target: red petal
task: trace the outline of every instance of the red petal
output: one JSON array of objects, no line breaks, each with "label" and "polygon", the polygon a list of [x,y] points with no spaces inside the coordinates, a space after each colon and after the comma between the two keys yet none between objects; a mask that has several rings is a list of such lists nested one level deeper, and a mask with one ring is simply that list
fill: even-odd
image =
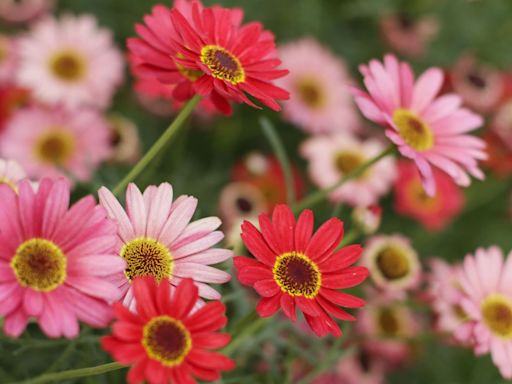
[{"label": "red petal", "polygon": [[299,217],[296,225],[295,232],[295,249],[299,252],[305,252],[312,235],[313,231],[314,223],[314,218],[312,210],[307,209],[302,212]]},{"label": "red petal", "polygon": [[254,284],[254,288],[258,293],[260,295],[263,297],[271,297],[279,293],[281,289],[280,288],[273,279],[268,279],[266,280],[262,280],[258,281]]},{"label": "red petal", "polygon": [[241,237],[245,245],[248,249],[258,260],[267,265],[272,267],[275,262],[276,254],[270,249],[268,244],[265,240],[263,236],[253,224],[245,220],[242,226],[242,232]]},{"label": "red petal", "polygon": [[296,311],[295,300],[292,296],[283,293],[281,296],[280,303],[284,313],[285,313],[287,317],[294,321],[296,320]]},{"label": "red petal", "polygon": [[356,267],[350,267],[344,270],[343,272],[334,274],[326,274],[322,275],[322,286],[326,288],[336,289],[341,288],[348,288],[353,287],[361,283],[367,278],[368,274],[368,269],[365,267],[358,266]]},{"label": "red petal", "polygon": [[319,292],[321,296],[330,301],[338,305],[349,308],[359,308],[365,305],[366,303],[365,301],[355,296],[346,293],[333,290],[322,287]]},{"label": "red petal", "polygon": [[192,336],[193,344],[196,348],[213,349],[221,348],[228,344],[231,338],[230,334],[226,334],[207,332],[202,333],[197,333]]},{"label": "red petal", "polygon": [[323,262],[319,264],[319,267],[322,272],[331,272],[340,270],[344,269],[353,264],[359,259],[363,249],[360,245],[356,244],[355,245],[351,245],[341,249],[333,254],[331,257],[326,258]]},{"label": "red petal", "polygon": [[222,303],[217,301],[215,302],[211,302],[205,305],[184,320],[184,323],[191,332],[211,332],[221,328],[226,324],[227,320],[225,316],[225,305]]},{"label": "red petal", "polygon": [[322,225],[320,227],[313,236],[305,252],[311,259],[316,261],[320,264],[324,257],[328,257],[339,244],[343,236],[343,224],[338,218],[331,218]]},{"label": "red petal", "polygon": [[133,292],[136,301],[136,305],[137,311],[140,315],[147,318],[151,318],[157,316],[158,313],[155,301],[156,297],[157,286],[155,280],[154,276],[148,276],[144,277],[138,277],[134,279],[132,284]]},{"label": "red petal", "polygon": [[318,301],[322,307],[332,315],[337,318],[343,320],[350,321],[354,321],[355,317],[339,308],[321,296],[318,296]]},{"label": "red petal", "polygon": [[280,253],[290,252],[294,250],[294,236],[295,218],[290,208],[286,205],[282,204],[277,204],[273,211],[272,218],[272,224],[274,228],[274,232],[279,241]]},{"label": "red petal", "polygon": [[300,310],[306,314],[313,316],[318,316],[322,314],[322,310],[316,301],[316,299],[309,299],[302,296],[294,296],[295,300]]},{"label": "red petal", "polygon": [[271,270],[267,268],[260,264],[262,266],[254,267],[247,267],[240,269],[237,276],[240,282],[244,285],[253,286],[257,282],[261,280],[266,280],[273,279],[273,276]]},{"label": "red petal", "polygon": [[182,280],[180,284],[177,287],[171,302],[175,316],[179,319],[187,316],[196,304],[199,297],[198,294],[198,289],[191,278],[187,278]]},{"label": "red petal", "polygon": [[269,317],[273,315],[280,307],[280,300],[281,294],[279,293],[272,297],[263,297],[259,302],[256,308],[257,313],[262,317]]}]

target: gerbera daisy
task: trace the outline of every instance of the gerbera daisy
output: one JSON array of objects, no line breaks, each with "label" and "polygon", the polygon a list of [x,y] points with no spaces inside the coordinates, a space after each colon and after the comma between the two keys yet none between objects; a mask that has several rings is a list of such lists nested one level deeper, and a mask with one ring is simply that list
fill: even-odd
[{"label": "gerbera daisy", "polygon": [[59,20],[49,17],[38,23],[33,27],[28,35],[20,40],[19,48],[20,64],[18,75],[20,84],[32,90],[34,97],[46,103],[53,104],[57,103],[72,107],[83,106],[91,106],[105,108],[110,104],[113,93],[122,80],[123,76],[123,62],[121,54],[114,45],[110,31],[98,27],[96,20],[93,16],[76,16],[66,15]]},{"label": "gerbera daisy", "polygon": [[165,84],[177,84],[172,94],[179,100],[185,100],[197,94],[210,98],[217,108],[226,115],[231,113],[230,101],[241,102],[257,107],[246,95],[247,93],[274,110],[281,110],[275,99],[283,100],[289,97],[289,93],[273,85],[272,81],[287,74],[287,70],[275,69],[282,63],[277,57],[273,34],[263,30],[261,24],[254,22],[241,26],[243,12],[239,9],[228,9],[217,6],[205,8],[199,1],[184,2],[180,1],[171,9],[161,6],[154,7],[152,15],[145,17],[145,25],[137,25],[136,29],[141,39],[131,39],[127,42],[131,52],[145,62],[141,67]]},{"label": "gerbera daisy", "polygon": [[56,0],[2,0],[0,3],[0,19],[12,23],[22,23],[31,21],[49,12],[54,6]]},{"label": "gerbera daisy", "polygon": [[190,222],[197,205],[197,199],[185,195],[179,196],[173,203],[173,190],[171,184],[163,183],[158,186],[149,186],[142,194],[135,184],[129,184],[126,193],[126,212],[111,192],[103,186],[99,191],[100,203],[105,207],[110,218],[117,222],[119,239],[117,251],[127,262],[127,269],[116,276],[115,283],[122,288],[125,305],[132,307],[133,290],[131,284],[134,278],[141,276],[152,276],[159,280],[169,280],[174,287],[184,278],[193,278],[199,288],[200,296],[209,299],[218,299],[222,296],[207,283],[221,284],[230,280],[230,274],[208,265],[222,262],[232,257],[232,250],[211,248],[224,238],[223,232],[215,230],[222,224],[218,217],[209,217]]},{"label": "gerbera daisy", "polygon": [[4,333],[15,338],[22,333],[31,317],[36,319],[44,333],[49,337],[76,337],[79,332],[78,319],[94,327],[105,327],[111,319],[111,308],[109,303],[120,298],[121,291],[108,280],[125,268],[125,261],[115,254],[116,236],[116,226],[107,219],[105,210],[97,205],[91,196],[86,197],[69,208],[70,191],[68,183],[62,179],[54,181],[43,178],[36,193],[27,179],[18,183],[18,195],[12,188],[0,184],[0,210],[5,220],[0,220],[0,315],[4,316]]},{"label": "gerbera daisy", "polygon": [[238,278],[242,284],[252,286],[262,298],[255,309],[262,318],[272,316],[280,307],[293,322],[296,318],[296,305],[303,312],[307,323],[318,336],[330,334],[340,337],[342,333],[337,323],[330,316],[343,320],[354,320],[354,317],[338,307],[358,308],[364,305],[364,300],[337,290],[341,288],[349,288],[357,285],[364,281],[368,275],[368,271],[365,267],[351,266],[360,256],[362,249],[358,244],[336,250],[343,237],[343,223],[335,217],[325,222],[313,235],[313,213],[309,210],[302,211],[297,223],[290,208],[285,205],[278,205],[273,209],[272,220],[264,213],[259,216],[260,231],[248,221],[243,223],[241,236],[246,246],[256,259],[240,256],[234,258]]},{"label": "gerbera daisy", "polygon": [[[384,150],[384,146],[378,141],[371,139],[362,141],[353,136],[343,133],[325,136],[315,136],[307,140],[301,147],[301,154],[309,161],[308,169],[311,180],[320,188],[328,188],[337,183],[340,179],[358,168],[366,162],[378,155]],[[330,200],[339,203],[347,203],[354,206],[366,206],[377,203],[378,199],[390,190],[396,173],[395,168],[395,160],[391,157],[386,157],[358,177],[345,183],[330,194]]]},{"label": "gerbera daisy", "polygon": [[472,327],[472,334],[468,335],[474,342],[474,351],[479,355],[491,352],[493,362],[499,369],[501,374],[508,379],[512,378],[512,322],[512,290],[510,284],[512,273],[512,254],[508,254],[506,261],[500,248],[494,246],[487,249],[481,248],[476,250],[475,255],[467,255],[463,261],[460,283],[465,295],[461,302],[462,308],[469,318],[469,323],[463,323],[459,327]]},{"label": "gerbera daisy", "polygon": [[112,325],[112,335],[103,337],[101,341],[102,347],[121,363],[132,366],[127,377],[128,383],[134,384],[146,381],[150,383],[194,384],[198,378],[202,381],[215,381],[220,379],[220,372],[234,369],[234,362],[225,356],[210,350],[224,347],[230,341],[230,335],[216,332],[226,325],[225,306],[219,302],[211,302],[194,311],[199,299],[198,290],[191,279],[184,279],[173,292],[168,281],[164,279],[157,286],[154,277],[136,278],[133,283],[133,290],[137,306],[131,311],[120,303],[114,304],[114,310],[117,321]]},{"label": "gerbera daisy", "polygon": [[284,45],[278,49],[283,63],[290,71],[289,75],[277,81],[278,85],[290,91],[290,100],[283,103],[283,117],[310,133],[345,131],[353,131],[359,128],[356,114],[349,88],[351,81],[344,62],[312,38],[305,38]]},{"label": "gerbera daisy", "polygon": [[58,108],[54,109],[47,109],[40,107],[33,107],[18,111],[7,125],[0,143],[0,151],[4,157],[16,160],[24,167],[30,177],[38,178],[43,176],[52,177],[68,174],[81,181],[86,181],[90,179],[94,171],[101,162],[109,158],[111,151],[108,125],[99,113],[90,109],[67,110]]},{"label": "gerbera daisy", "polygon": [[368,119],[387,127],[386,134],[391,141],[397,145],[401,154],[413,160],[416,164],[422,177],[424,187],[429,197],[435,193],[435,181],[433,175],[432,166],[439,168],[451,176],[459,185],[467,186],[471,183],[468,173],[480,179],[484,179],[484,175],[478,167],[478,161],[486,158],[484,141],[467,133],[481,126],[483,122],[482,118],[468,110],[460,107],[461,99],[457,95],[449,94],[436,98],[443,82],[443,72],[437,68],[429,68],[415,83],[411,67],[406,62],[399,62],[394,55],[386,55],[383,64],[374,59],[367,65],[361,65],[360,70],[364,77],[364,81],[369,93],[353,88],[355,99],[361,111]]},{"label": "gerbera daisy", "polygon": [[437,187],[435,196],[429,196],[425,193],[421,183],[421,179],[416,167],[411,161],[400,161],[398,164],[398,176],[395,182],[394,188],[395,200],[395,208],[398,213],[416,219],[428,229],[434,231],[439,231],[448,225],[462,210],[464,203],[464,197],[462,192],[452,179],[446,174],[436,169],[433,169],[433,175]]},{"label": "gerbera daisy", "polygon": [[371,278],[377,287],[384,290],[397,292],[416,287],[420,281],[421,273],[421,268],[416,251],[412,248],[409,240],[403,236],[399,235],[379,235],[373,237],[368,240],[362,255],[361,260],[362,264],[369,269]]},{"label": "gerbera daisy", "polygon": [[22,167],[15,161],[9,160],[0,159],[0,185],[5,184],[12,188],[13,190],[17,191],[17,186],[20,181],[26,178],[26,174]]},{"label": "gerbera daisy", "polygon": [[266,200],[258,188],[248,183],[242,182],[231,182],[222,189],[219,199],[219,212],[224,224],[229,227],[231,227],[233,223],[238,222],[242,219],[255,217],[261,213],[267,210]]}]

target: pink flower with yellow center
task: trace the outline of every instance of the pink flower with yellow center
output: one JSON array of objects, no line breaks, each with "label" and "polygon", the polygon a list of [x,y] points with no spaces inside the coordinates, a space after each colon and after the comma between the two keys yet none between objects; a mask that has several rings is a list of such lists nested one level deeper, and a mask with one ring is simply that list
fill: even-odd
[{"label": "pink flower with yellow center", "polygon": [[222,223],[217,217],[208,217],[191,222],[197,206],[197,199],[183,194],[173,201],[173,190],[171,184],[163,183],[158,186],[148,186],[143,193],[133,184],[129,185],[126,192],[126,212],[110,191],[104,187],[99,190],[100,204],[105,207],[110,218],[118,224],[118,242],[117,251],[127,263],[127,269],[115,277],[116,284],[121,287],[125,305],[133,307],[133,294],[131,282],[135,278],[141,276],[154,276],[157,280],[168,279],[173,286],[177,286],[184,278],[192,278],[198,287],[200,296],[209,299],[220,299],[220,294],[208,284],[221,284],[230,280],[230,274],[209,265],[223,262],[232,257],[232,250],[211,248],[223,239],[223,232],[216,230]]},{"label": "pink flower with yellow center", "polygon": [[58,109],[47,109],[40,107],[33,107],[18,111],[5,128],[0,145],[0,151],[5,157],[18,161],[25,169],[28,175],[35,178],[68,175],[81,181],[87,181],[101,162],[108,159],[111,153],[109,128],[106,122],[98,112],[87,109],[72,110]]},{"label": "pink flower with yellow center", "polygon": [[415,81],[411,67],[408,63],[400,62],[392,55],[386,55],[383,63],[373,59],[369,64],[360,67],[368,93],[353,87],[355,100],[364,116],[378,124],[386,126],[386,134],[391,141],[396,144],[401,154],[413,160],[420,171],[424,188],[429,196],[434,195],[436,188],[432,167],[436,167],[447,173],[461,186],[468,186],[471,181],[468,174],[480,179],[485,178],[478,166],[478,161],[486,158],[485,145],[481,139],[468,134],[483,124],[482,118],[469,110],[461,107],[461,98],[453,93],[437,97],[443,83],[443,72],[437,68],[430,68]]}]

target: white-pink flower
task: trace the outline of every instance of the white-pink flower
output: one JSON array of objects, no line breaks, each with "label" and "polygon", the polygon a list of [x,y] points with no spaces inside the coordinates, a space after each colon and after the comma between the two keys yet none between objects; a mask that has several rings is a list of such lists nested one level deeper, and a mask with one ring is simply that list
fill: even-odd
[{"label": "white-pink flower", "polygon": [[232,250],[211,248],[223,239],[223,232],[216,230],[222,223],[217,217],[209,217],[190,222],[197,207],[197,199],[191,196],[181,195],[173,202],[173,187],[167,183],[163,183],[158,186],[149,186],[143,193],[133,184],[129,185],[126,192],[126,212],[110,191],[103,186],[99,191],[100,202],[107,210],[109,217],[118,223],[118,252],[127,261],[127,269],[116,277],[115,283],[122,288],[125,305],[130,306],[134,304],[130,280],[137,277],[151,275],[159,280],[168,278],[172,286],[177,286],[183,278],[192,278],[198,287],[200,296],[209,299],[220,299],[220,295],[209,283],[220,284],[231,280],[228,273],[210,266],[227,260],[232,257]]},{"label": "white-pink flower", "polygon": [[[317,135],[304,142],[301,148],[301,154],[309,161],[308,170],[311,180],[322,189],[331,187],[342,178],[379,154],[384,150],[384,146],[377,140],[369,139],[362,141],[349,134],[340,133],[335,135]],[[391,157],[385,157],[361,175],[345,183],[330,194],[330,199],[334,202],[347,203],[354,206],[366,206],[374,204],[385,194],[390,190],[396,173],[395,160]]]},{"label": "white-pink flower", "polygon": [[413,160],[418,168],[422,177],[424,188],[428,195],[434,196],[436,188],[432,166],[439,168],[448,174],[461,186],[468,186],[471,181],[467,173],[482,180],[485,176],[478,166],[478,161],[487,158],[484,141],[467,133],[483,125],[483,119],[469,110],[461,107],[461,98],[453,93],[437,97],[443,83],[443,72],[438,68],[429,68],[416,81],[409,63],[399,62],[394,55],[386,55],[383,63],[373,59],[368,65],[360,65],[368,93],[356,88],[352,89],[356,102],[364,116],[378,124],[386,126],[386,134],[391,141],[396,144],[401,154]]},{"label": "white-pink flower", "polygon": [[278,50],[283,64],[290,72],[287,76],[277,80],[277,84],[290,92],[290,99],[283,103],[283,116],[288,120],[308,132],[316,133],[323,132],[342,132],[358,130],[358,122],[353,103],[350,96],[349,84],[352,83],[344,62],[312,38],[305,38],[284,45]]},{"label": "white-pink flower", "polygon": [[49,16],[36,24],[31,30],[28,35],[21,39],[19,48],[20,62],[18,77],[20,84],[32,90],[34,97],[48,104],[63,104],[70,107],[89,106],[104,108],[109,106],[114,92],[123,80],[123,60],[120,52],[114,45],[111,32],[105,29],[99,28],[94,17],[87,15],[78,17],[67,15],[58,20]]},{"label": "white-pink flower", "polygon": [[463,262],[460,282],[466,297],[461,300],[462,309],[468,315],[469,321],[460,325],[460,327],[472,329],[467,333],[469,341],[474,341],[474,350],[477,355],[490,353],[494,364],[499,368],[501,374],[508,379],[512,379],[512,252],[504,259],[502,251],[498,247],[494,246],[486,249],[482,248],[477,249],[474,255],[467,255]]},{"label": "white-pink flower", "polygon": [[16,161],[0,159],[0,185],[5,184],[13,188],[16,192],[18,183],[22,180],[26,178],[26,174],[24,170]]},{"label": "white-pink flower", "polygon": [[22,23],[31,21],[43,15],[52,9],[55,3],[55,0],[0,0],[0,19],[12,23]]}]

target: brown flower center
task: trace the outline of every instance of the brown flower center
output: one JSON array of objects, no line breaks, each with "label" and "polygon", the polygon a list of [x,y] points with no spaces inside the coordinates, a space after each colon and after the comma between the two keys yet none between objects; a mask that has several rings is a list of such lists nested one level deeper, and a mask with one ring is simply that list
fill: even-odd
[{"label": "brown flower center", "polygon": [[283,291],[292,296],[303,296],[307,298],[314,298],[319,292],[321,285],[321,274],[317,265],[304,254],[295,252],[288,252],[277,257],[273,269],[274,279]]},{"label": "brown flower center", "polygon": [[234,56],[231,52],[217,45],[206,45],[201,50],[200,58],[202,63],[206,65],[210,70],[213,77],[226,81],[234,85],[236,85],[245,81],[245,72],[238,58]]},{"label": "brown flower center", "polygon": [[390,280],[395,280],[400,279],[408,275],[411,269],[410,261],[405,251],[395,246],[386,246],[378,253],[376,260],[376,264],[379,270],[384,277]]},{"label": "brown flower center", "polygon": [[361,154],[353,151],[341,151],[336,154],[335,159],[335,165],[341,174],[345,175],[350,173],[354,171],[362,165],[365,161]]},{"label": "brown flower center", "polygon": [[488,297],[484,300],[481,306],[481,311],[484,323],[485,323],[492,333],[501,338],[506,339],[512,339],[512,301],[508,298],[502,295],[496,294]]},{"label": "brown flower center", "polygon": [[44,134],[37,140],[35,150],[37,157],[42,161],[49,164],[58,165],[62,165],[66,163],[74,152],[75,146],[75,139],[70,133],[59,128],[51,130]]},{"label": "brown flower center", "polygon": [[296,90],[298,97],[302,103],[312,109],[318,109],[322,107],[325,103],[325,95],[320,83],[316,79],[305,77],[298,80],[295,85]]},{"label": "brown flower center", "polygon": [[397,337],[400,332],[400,321],[397,313],[392,308],[388,308],[384,307],[379,309],[377,316],[377,321],[381,334],[386,337]]},{"label": "brown flower center", "polygon": [[81,54],[73,50],[63,50],[58,52],[51,58],[49,63],[51,72],[60,80],[71,83],[83,79],[86,73],[86,64],[84,59]]},{"label": "brown flower center", "polygon": [[127,261],[127,266],[125,273],[130,282],[134,277],[149,276],[153,276],[159,281],[163,278],[167,278],[172,275],[173,267],[173,258],[168,248],[158,241],[148,238],[143,237],[132,240],[124,245],[119,254]]},{"label": "brown flower center", "polygon": [[394,113],[392,118],[394,123],[398,129],[400,135],[405,142],[412,148],[417,151],[425,151],[431,149],[434,143],[434,137],[431,128],[414,113],[405,109],[397,109]]}]

